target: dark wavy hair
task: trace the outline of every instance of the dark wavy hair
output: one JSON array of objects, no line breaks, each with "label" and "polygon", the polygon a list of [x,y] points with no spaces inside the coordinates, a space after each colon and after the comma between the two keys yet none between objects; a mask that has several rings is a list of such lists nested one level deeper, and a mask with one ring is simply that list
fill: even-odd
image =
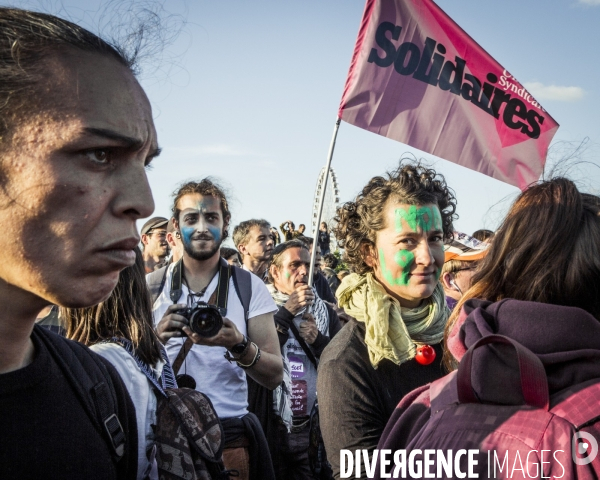
[{"label": "dark wavy hair", "polygon": [[[463,304],[472,297],[495,302],[506,298],[582,308],[600,321],[600,197],[579,192],[575,184],[566,178],[556,178],[532,186],[520,194],[505,218],[477,272],[473,277],[472,286],[463,296],[453,311],[446,328],[446,339],[457,320]],[[449,369],[454,367],[454,358],[446,351],[444,362]]]},{"label": "dark wavy hair", "polygon": [[59,308],[59,316],[64,323],[67,331],[66,337],[88,346],[96,344],[114,337],[122,337],[131,341],[138,356],[149,365],[155,365],[161,358],[159,339],[154,332],[151,295],[148,289],[145,277],[144,261],[140,250],[136,248],[136,261],[134,265],[121,271],[117,285],[108,299],[94,307],[82,308]]},{"label": "dark wavy hair", "polygon": [[179,208],[179,202],[184,195],[195,194],[199,194],[203,196],[212,196],[219,199],[225,225],[222,240],[226,239],[229,235],[228,230],[229,221],[231,217],[229,206],[224,189],[211,178],[207,177],[198,182],[190,181],[183,184],[173,193],[174,200],[172,210],[173,217],[178,221],[181,211]]},{"label": "dark wavy hair", "polygon": [[338,209],[335,219],[334,233],[340,247],[345,250],[344,259],[354,272],[362,274],[372,271],[372,267],[367,265],[365,257],[369,250],[376,251],[375,246],[376,232],[385,228],[384,208],[389,200],[412,205],[435,204],[439,207],[442,219],[444,240],[452,239],[453,221],[455,219],[456,201],[454,193],[447,185],[443,176],[419,163],[402,161],[395,171],[387,173],[385,177],[378,176],[371,179],[354,201],[348,202]]}]

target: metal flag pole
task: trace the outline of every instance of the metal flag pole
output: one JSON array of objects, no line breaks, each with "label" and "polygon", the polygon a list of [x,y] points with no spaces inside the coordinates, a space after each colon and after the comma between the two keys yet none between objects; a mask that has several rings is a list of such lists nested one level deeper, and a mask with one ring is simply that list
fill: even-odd
[{"label": "metal flag pole", "polygon": [[325,197],[325,193],[327,186],[327,182],[329,177],[329,173],[336,141],[337,134],[339,129],[341,118],[338,117],[335,123],[334,130],[329,149],[325,172],[326,172],[321,190],[318,209],[318,213],[316,221],[316,229],[313,236],[312,254],[310,264],[308,284],[312,286],[313,282],[316,257],[316,251],[318,240],[318,234],[321,220]]}]

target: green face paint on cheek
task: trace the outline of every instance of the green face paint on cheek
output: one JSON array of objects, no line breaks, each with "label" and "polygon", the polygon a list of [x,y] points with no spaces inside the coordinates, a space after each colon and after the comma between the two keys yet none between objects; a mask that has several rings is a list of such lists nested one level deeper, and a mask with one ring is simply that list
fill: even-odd
[{"label": "green face paint on cheek", "polygon": [[284,276],[287,280],[288,279],[291,277],[291,273],[286,271],[284,274]]},{"label": "green face paint on cheek", "polygon": [[399,250],[395,255],[395,261],[402,269],[402,273],[400,274],[400,278],[396,280],[398,285],[404,286],[408,285],[409,281],[410,267],[415,259],[414,255],[411,251],[403,250]]},{"label": "green face paint on cheek", "polygon": [[394,261],[402,268],[402,271],[399,278],[395,278],[393,274],[387,266],[385,260],[383,249],[379,249],[379,257],[382,274],[385,280],[392,286],[396,285],[403,286],[407,286],[409,282],[410,267],[414,261],[414,255],[412,252],[405,250],[401,250],[395,253]]}]

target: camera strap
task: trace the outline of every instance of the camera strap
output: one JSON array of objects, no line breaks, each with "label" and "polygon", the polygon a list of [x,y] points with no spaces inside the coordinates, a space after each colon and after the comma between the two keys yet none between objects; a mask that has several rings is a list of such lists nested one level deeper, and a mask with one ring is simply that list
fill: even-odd
[{"label": "camera strap", "polygon": [[[208,300],[207,304],[212,305],[216,305],[223,318],[227,313],[228,292],[231,274],[231,267],[224,259],[220,259],[219,270],[219,280],[216,288]],[[176,304],[183,292],[181,288],[182,274],[183,267],[181,259],[174,267],[171,285],[171,300]],[[177,356],[172,365],[173,370],[176,376],[193,344],[193,341],[188,337],[183,344]],[[177,296],[173,295],[173,287],[177,288],[179,292]]]}]

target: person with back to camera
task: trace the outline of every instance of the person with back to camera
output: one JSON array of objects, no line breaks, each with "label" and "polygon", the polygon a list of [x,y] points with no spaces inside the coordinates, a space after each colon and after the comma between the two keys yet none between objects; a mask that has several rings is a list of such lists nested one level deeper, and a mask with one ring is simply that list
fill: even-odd
[{"label": "person with back to camera", "polygon": [[[473,285],[458,302],[446,328],[446,365],[450,369],[460,368],[436,383],[435,390],[425,386],[413,391],[403,399],[389,421],[378,447],[392,450],[413,448],[414,442],[419,441],[418,448],[437,449],[505,449],[506,445],[485,444],[486,438],[494,442],[512,439],[511,447],[506,450],[511,466],[516,460],[518,451],[528,472],[530,464],[540,464],[541,450],[548,449],[558,454],[543,460],[539,478],[597,478],[600,474],[600,459],[591,452],[587,465],[582,457],[577,465],[571,457],[576,425],[586,441],[573,445],[579,449],[600,442],[600,295],[600,197],[579,192],[574,183],[564,178],[558,178],[531,186],[518,197],[505,218],[473,279]],[[430,401],[447,401],[454,402],[448,408],[448,415],[436,423],[440,430],[451,428],[452,434],[427,435],[424,429],[429,420],[434,421]],[[522,380],[513,347],[494,343],[470,348],[484,339],[497,341],[501,334],[503,342],[518,342],[519,358],[527,358],[528,376]],[[470,388],[454,387],[464,364],[461,360],[475,351],[469,378]],[[469,426],[469,415],[476,414],[477,409],[492,409],[488,421]],[[487,455],[479,455],[477,469],[480,478],[488,478]],[[546,406],[533,409],[525,404],[533,395],[542,399]],[[516,422],[510,420],[517,414],[533,415],[541,418],[539,425],[527,416]],[[476,397],[468,402],[457,401],[453,397],[466,395]],[[464,416],[456,417],[452,406],[460,408]],[[456,418],[451,426],[442,422],[445,418]],[[534,377],[538,383],[531,389]],[[521,472],[512,478],[523,478]]]},{"label": "person with back to camera", "polygon": [[145,168],[159,153],[151,106],[132,69],[135,61],[87,30],[52,15],[0,7],[0,222],[4,233],[0,241],[3,254],[0,271],[0,441],[0,474],[3,478],[32,479],[136,478],[137,467],[137,435],[134,408],[120,378],[110,363],[83,346],[33,325],[37,314],[49,304],[78,308],[94,305],[108,298],[118,280],[120,271],[135,262],[135,249],[140,241],[135,222],[152,214],[154,206]]},{"label": "person with back to camera", "polygon": [[318,233],[318,244],[320,248],[321,252],[323,256],[330,254],[330,242],[331,242],[329,230],[326,222],[321,222]]},{"label": "person with back to camera", "polygon": [[[157,384],[166,389],[177,387],[172,370],[164,349],[154,331],[151,298],[145,281],[145,264],[141,252],[136,248],[136,264],[121,271],[117,285],[108,299],[93,307],[81,308],[60,308],[59,314],[67,329],[67,338],[83,343],[110,362],[118,372],[133,401],[136,412],[138,439],[138,479],[158,479],[158,473],[155,468],[153,427],[156,423],[157,398],[154,392],[154,384],[147,375],[152,375]],[[145,366],[145,374],[138,362]]]},{"label": "person with back to camera", "polygon": [[354,272],[344,278],[336,294],[340,305],[352,318],[331,341],[322,354],[318,374],[318,385],[321,425],[328,459],[332,465],[335,479],[340,478],[340,449],[359,449],[374,450],[386,423],[400,399],[414,388],[441,377],[442,338],[449,311],[446,306],[443,288],[438,281],[444,259],[444,241],[453,233],[452,220],[455,209],[455,198],[442,177],[432,170],[418,164],[406,163],[384,177],[373,177],[353,202],[349,202],[337,210],[335,236],[345,252],[345,259]]}]

